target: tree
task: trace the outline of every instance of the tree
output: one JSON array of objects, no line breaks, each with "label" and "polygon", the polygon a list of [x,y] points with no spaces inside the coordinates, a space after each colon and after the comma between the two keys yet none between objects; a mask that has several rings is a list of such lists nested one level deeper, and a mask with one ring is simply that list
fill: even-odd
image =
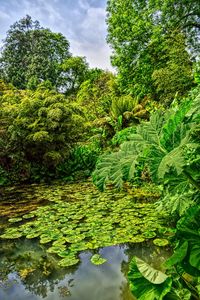
[{"label": "tree", "polygon": [[80,57],[76,56],[78,57],[72,57],[65,59],[61,65],[61,76],[62,88],[65,92],[67,94],[74,93],[87,78],[88,71],[89,67],[87,62],[86,61],[85,57]]},{"label": "tree", "polygon": [[[152,95],[156,95],[156,87],[152,78],[153,71],[165,68],[169,58],[167,55],[171,46],[168,42],[168,48],[166,47],[168,38],[173,35],[174,32],[178,32],[184,36],[186,46],[179,55],[185,57],[185,51],[189,48],[190,59],[196,59],[199,49],[199,38],[200,20],[199,1],[195,0],[191,1],[183,0],[178,0],[174,1],[170,0],[159,1],[147,0],[109,0],[107,8],[108,40],[113,49],[112,61],[113,65],[117,67],[119,73],[118,78],[121,90],[132,94],[140,98],[148,94]],[[188,66],[188,60],[182,62]]]},{"label": "tree", "polygon": [[192,63],[186,50],[185,38],[183,34],[178,32],[174,32],[167,37],[163,46],[165,49],[165,55],[166,63],[164,64],[153,72],[152,77],[156,92],[160,100],[166,104],[171,102],[174,99],[175,95],[180,96],[184,96],[187,92],[194,85],[194,81],[192,69]]},{"label": "tree", "polygon": [[115,92],[115,83],[114,81],[115,77],[112,73],[103,71],[95,70],[90,70],[88,74],[89,79],[85,81],[81,84],[80,88],[77,94],[77,101],[80,106],[85,108],[86,113],[88,120],[93,120],[104,117],[105,115],[109,113],[110,108],[112,100],[112,97]]},{"label": "tree", "polygon": [[22,89],[26,88],[29,83],[36,85],[42,81],[49,80],[52,84],[52,85],[57,87],[59,83],[60,70],[59,65],[63,63],[63,61],[71,56],[69,52],[69,43],[63,35],[59,33],[54,33],[47,29],[41,27],[38,21],[33,21],[29,15],[13,24],[7,34],[7,36],[4,42],[3,49],[0,59],[0,69],[3,77],[6,81],[11,83],[16,87]]}]

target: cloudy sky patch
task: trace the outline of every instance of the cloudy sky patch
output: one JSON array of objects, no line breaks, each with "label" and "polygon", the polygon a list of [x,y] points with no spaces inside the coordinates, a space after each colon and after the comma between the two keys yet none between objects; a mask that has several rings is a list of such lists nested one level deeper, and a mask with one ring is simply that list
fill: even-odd
[{"label": "cloudy sky patch", "polygon": [[106,0],[27,0],[0,0],[0,40],[4,39],[9,28],[13,23],[28,14],[35,20],[37,19],[43,27],[49,28],[55,32],[61,32],[70,41],[70,51],[75,55],[85,56],[91,67],[98,67],[112,70],[110,63],[110,57],[111,51],[106,42],[106,25],[105,21],[106,13]]}]

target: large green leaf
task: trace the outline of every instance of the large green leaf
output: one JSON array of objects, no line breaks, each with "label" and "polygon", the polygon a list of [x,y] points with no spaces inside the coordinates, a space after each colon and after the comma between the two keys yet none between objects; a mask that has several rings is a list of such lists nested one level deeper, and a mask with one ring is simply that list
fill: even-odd
[{"label": "large green leaf", "polygon": [[187,211],[186,215],[179,220],[177,224],[177,228],[179,232],[183,237],[184,238],[189,240],[193,239],[194,240],[199,241],[200,237],[200,230],[199,232],[200,226],[199,222],[200,212],[200,206],[198,205],[199,206],[194,206]]},{"label": "large green leaf", "polygon": [[165,266],[168,267],[170,267],[180,262],[186,257],[188,248],[188,241],[185,241],[181,246],[177,248],[177,249],[171,257],[165,262]]},{"label": "large green leaf", "polygon": [[173,150],[165,155],[162,160],[158,168],[158,177],[163,178],[167,172],[169,172],[172,167],[176,170],[178,176],[179,175],[182,173],[184,165],[185,165],[185,160],[182,152],[180,148],[179,147],[174,149]]},{"label": "large green leaf", "polygon": [[[161,279],[162,283],[158,284],[154,284],[145,278],[143,276],[140,272],[137,265],[136,260],[137,259],[133,259],[130,264],[128,276],[129,281],[131,290],[134,296],[136,296],[138,300],[161,300],[170,292],[172,284],[172,279],[168,277],[162,276],[159,273],[158,277],[156,276],[155,278],[159,278],[159,277],[163,278]],[[146,276],[152,279],[151,276],[147,276],[148,272],[145,272]],[[151,268],[153,267],[149,268],[149,272],[151,273],[153,268]],[[165,279],[164,281],[162,281],[164,277]],[[157,273],[158,274],[156,269],[155,273]]]},{"label": "large green leaf", "polygon": [[[171,112],[165,124],[162,129],[162,133],[161,137],[160,142],[164,147],[170,151],[175,147],[180,144],[181,136],[180,131],[180,127],[183,121],[191,106],[192,102],[191,100],[186,100],[181,104],[179,108],[174,111],[174,109],[171,109]],[[178,130],[178,135],[177,133]]]},{"label": "large green leaf", "polygon": [[200,271],[200,241],[198,241],[198,244],[192,246],[190,250],[190,256],[189,261],[192,266],[196,268]]},{"label": "large green leaf", "polygon": [[137,257],[135,257],[135,261],[138,269],[143,276],[149,281],[154,284],[160,284],[164,282],[168,277],[167,275],[160,271],[155,269],[148,264],[144,261],[140,259]]}]

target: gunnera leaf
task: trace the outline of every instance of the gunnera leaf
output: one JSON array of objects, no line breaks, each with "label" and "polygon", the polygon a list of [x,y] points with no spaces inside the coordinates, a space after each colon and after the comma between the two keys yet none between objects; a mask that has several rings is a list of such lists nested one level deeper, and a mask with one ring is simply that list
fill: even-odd
[{"label": "gunnera leaf", "polygon": [[[161,300],[170,292],[172,284],[172,279],[166,276],[165,281],[162,275],[161,278],[163,279],[156,279],[160,277],[161,276],[155,276],[155,280],[154,280],[152,276],[151,280],[155,281],[159,282],[163,282],[159,284],[155,284],[146,279],[140,272],[136,263],[136,262],[135,258],[133,258],[129,266],[128,278],[130,286],[131,291],[135,297],[139,300]],[[151,273],[151,268],[150,270],[150,275]]]},{"label": "gunnera leaf", "polygon": [[149,281],[154,284],[160,284],[164,282],[168,277],[167,275],[160,271],[156,269],[155,269],[148,264],[144,261],[137,257],[135,257],[135,261],[138,269],[143,276]]},{"label": "gunnera leaf", "polygon": [[186,257],[188,249],[188,241],[186,241],[176,249],[172,256],[168,259],[167,260],[165,263],[165,267],[169,268],[170,267],[180,262]]}]

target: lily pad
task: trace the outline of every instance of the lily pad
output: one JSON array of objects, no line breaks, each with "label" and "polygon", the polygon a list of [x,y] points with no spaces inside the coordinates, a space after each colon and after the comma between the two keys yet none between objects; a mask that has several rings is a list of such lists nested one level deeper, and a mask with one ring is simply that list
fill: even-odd
[{"label": "lily pad", "polygon": [[35,214],[34,213],[31,213],[23,215],[23,219],[29,219],[35,217]]},{"label": "lily pad", "polygon": [[142,234],[144,238],[150,239],[156,237],[156,233],[153,231],[147,231]]},{"label": "lily pad", "polygon": [[169,243],[170,242],[166,239],[154,239],[153,242],[156,246],[163,247],[168,245]]},{"label": "lily pad", "polygon": [[106,262],[108,260],[102,257],[98,254],[96,254],[92,256],[90,260],[91,260],[92,263],[96,265],[100,265]]},{"label": "lily pad", "polygon": [[70,256],[68,257],[67,257],[59,261],[58,265],[61,267],[67,267],[75,265],[80,261],[79,259],[75,257]]},{"label": "lily pad", "polygon": [[130,237],[129,242],[134,243],[141,243],[145,241],[145,238],[141,236],[136,236],[131,238]]},{"label": "lily pad", "polygon": [[11,223],[19,222],[22,221],[22,218],[20,217],[16,218],[10,218],[8,221]]}]

